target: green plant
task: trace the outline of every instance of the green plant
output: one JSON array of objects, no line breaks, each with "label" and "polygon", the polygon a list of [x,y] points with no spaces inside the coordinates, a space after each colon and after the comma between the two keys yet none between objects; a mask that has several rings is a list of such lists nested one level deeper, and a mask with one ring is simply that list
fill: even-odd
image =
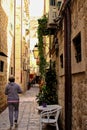
[{"label": "green plant", "polygon": [[50,69],[47,70],[45,78],[46,84],[46,85],[42,87],[42,91],[40,93],[39,91],[39,95],[38,93],[36,100],[37,98],[37,103],[40,105],[44,104],[42,103],[50,104],[48,105],[53,104],[57,104],[58,103],[57,90],[57,83],[55,70],[50,68]]},{"label": "green plant", "polygon": [[42,88],[42,91],[40,92],[39,93],[36,97],[37,102],[39,105],[43,105],[41,104],[46,103],[46,98],[45,98],[47,91],[46,93],[46,88],[45,84]]},{"label": "green plant", "polygon": [[43,42],[43,37],[44,35],[48,35],[49,34],[49,30],[47,28],[47,21],[48,21],[46,16],[41,17],[43,18],[38,19],[38,31],[37,29],[38,37],[38,44],[39,58],[40,62],[39,63],[39,70],[41,74],[42,77],[46,76],[45,75],[45,73],[46,63],[47,65],[46,60],[44,56],[44,52],[43,47],[44,49],[43,45],[44,47]]}]

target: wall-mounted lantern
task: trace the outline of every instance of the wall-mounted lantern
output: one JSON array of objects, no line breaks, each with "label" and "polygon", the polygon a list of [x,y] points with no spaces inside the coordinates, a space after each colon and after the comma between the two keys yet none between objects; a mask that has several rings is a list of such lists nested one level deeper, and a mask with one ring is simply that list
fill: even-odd
[{"label": "wall-mounted lantern", "polygon": [[36,59],[38,59],[39,51],[38,50],[38,46],[37,43],[34,47],[33,52],[35,60]]}]

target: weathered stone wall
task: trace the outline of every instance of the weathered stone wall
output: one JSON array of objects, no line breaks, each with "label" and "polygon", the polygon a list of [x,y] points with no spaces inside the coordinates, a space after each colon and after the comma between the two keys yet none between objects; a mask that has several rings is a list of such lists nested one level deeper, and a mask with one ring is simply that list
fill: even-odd
[{"label": "weathered stone wall", "polygon": [[[86,130],[87,128],[87,57],[86,59],[87,55],[87,34],[86,36],[87,28],[87,1],[83,0],[84,1],[76,0],[77,1],[73,1],[72,6],[72,12],[71,16],[72,20],[72,41],[74,37],[80,32],[81,32],[81,49],[82,61],[80,63],[76,63],[74,60],[74,56],[75,52],[74,52],[72,48],[73,53],[72,51],[71,53],[72,55],[71,57],[73,61],[72,62],[72,130]],[[70,43],[73,45],[73,42]]]},{"label": "weathered stone wall", "polygon": [[6,80],[5,78],[7,77],[3,76],[0,75],[0,112],[1,112],[5,109],[7,104],[6,103],[6,97],[4,93],[4,90],[6,83],[5,84]]},{"label": "weathered stone wall", "polygon": [[72,83],[73,81],[72,88],[73,88],[72,91],[73,95],[72,93],[72,124],[73,130],[86,130],[87,128],[86,124],[87,126],[87,79],[85,77],[87,76],[83,74],[78,74],[80,75],[76,74],[78,75],[73,76],[72,80],[73,79]]},{"label": "weathered stone wall", "polygon": [[[5,53],[6,55],[7,53],[7,25],[8,19],[2,7],[1,6],[1,0],[0,1],[0,51]],[[4,93],[4,89],[7,82],[7,57],[1,56],[0,55],[0,60],[4,62],[4,71],[2,72],[0,72],[0,113],[6,106],[6,97]]]},{"label": "weathered stone wall", "polygon": [[[59,46],[58,55],[55,60],[56,62],[56,69],[58,84],[58,101],[61,106],[62,106],[61,117],[61,124],[64,128],[65,113],[65,86],[64,88],[65,83],[64,70],[64,25],[63,27],[58,33],[58,42]],[[60,58],[61,54],[63,54],[63,68],[61,67],[61,63]]]},{"label": "weathered stone wall", "polygon": [[[87,130],[87,1],[85,0],[75,0],[71,1],[71,61],[72,79],[72,130]],[[59,104],[61,104],[63,108],[61,113],[63,118],[62,123],[64,127],[65,119],[65,84],[64,69],[66,68],[61,68],[60,65],[60,56],[62,52],[63,54],[63,58],[65,58],[64,55],[64,42],[65,41],[61,40],[61,35],[63,40],[64,36],[62,31],[61,31],[59,32],[58,33],[59,51],[58,57],[57,57],[59,60],[59,62],[56,62],[56,66],[58,71],[57,70],[58,76],[58,98]],[[73,39],[80,31],[81,33],[81,52],[82,58],[81,62],[77,63],[76,62],[75,55],[75,51],[73,45]]]}]

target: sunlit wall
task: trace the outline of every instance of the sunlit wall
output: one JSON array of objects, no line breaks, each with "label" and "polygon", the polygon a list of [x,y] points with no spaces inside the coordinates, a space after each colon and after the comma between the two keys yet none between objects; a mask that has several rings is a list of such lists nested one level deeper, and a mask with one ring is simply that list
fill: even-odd
[{"label": "sunlit wall", "polygon": [[11,59],[11,56],[13,52],[12,49],[14,34],[14,0],[1,0],[1,5],[8,18],[7,31],[7,57],[8,55],[7,60],[7,80],[8,78],[8,77],[11,73],[11,66],[14,66],[12,65],[13,63],[13,59]]}]

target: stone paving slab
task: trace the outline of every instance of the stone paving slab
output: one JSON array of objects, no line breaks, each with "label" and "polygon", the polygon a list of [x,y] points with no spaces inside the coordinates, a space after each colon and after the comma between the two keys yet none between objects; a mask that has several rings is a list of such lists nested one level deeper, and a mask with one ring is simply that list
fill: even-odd
[{"label": "stone paving slab", "polygon": [[[29,90],[24,94],[20,96],[20,101],[19,110],[19,114],[18,127],[16,128],[13,127],[13,130],[39,130],[39,118],[40,116],[37,109],[35,108],[39,105],[36,103],[36,95],[38,94],[39,90],[37,87],[32,87],[34,88],[30,88],[30,90]],[[0,115],[0,130],[9,130],[9,126],[10,126],[9,122],[8,113],[8,106]],[[50,127],[46,128],[48,127],[42,129],[45,130],[55,130],[54,128]]]}]

